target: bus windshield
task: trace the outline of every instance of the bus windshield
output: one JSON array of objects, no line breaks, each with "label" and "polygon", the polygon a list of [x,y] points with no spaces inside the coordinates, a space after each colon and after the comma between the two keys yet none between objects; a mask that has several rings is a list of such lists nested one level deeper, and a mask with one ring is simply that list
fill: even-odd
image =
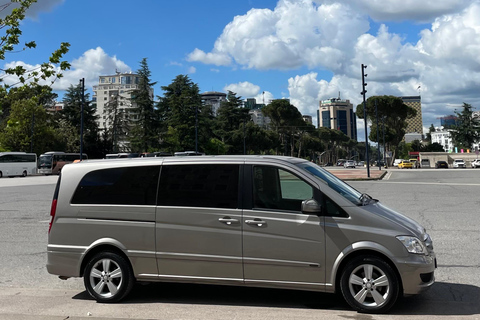
[{"label": "bus windshield", "polygon": [[52,164],[52,155],[41,155],[38,160],[38,169],[43,168],[51,168]]},{"label": "bus windshield", "polygon": [[[80,160],[80,153],[51,152],[47,152],[47,153],[40,155],[38,162],[38,173],[47,175],[52,174],[59,174],[64,165],[72,163],[76,160]],[[86,159],[88,158],[86,154],[82,154],[82,159]]]}]

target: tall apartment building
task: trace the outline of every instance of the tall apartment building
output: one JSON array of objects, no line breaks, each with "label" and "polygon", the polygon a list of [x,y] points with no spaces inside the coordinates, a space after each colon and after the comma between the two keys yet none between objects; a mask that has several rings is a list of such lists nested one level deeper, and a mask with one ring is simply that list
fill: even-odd
[{"label": "tall apartment building", "polygon": [[336,129],[341,131],[352,139],[357,140],[356,116],[353,110],[353,106],[349,100],[343,100],[339,98],[333,98],[321,101],[320,102],[318,115],[318,120],[317,120],[319,127],[324,127],[332,129]]},{"label": "tall apartment building", "polygon": [[212,110],[214,116],[216,116],[219,108],[220,108],[222,102],[226,101],[226,94],[221,92],[206,92],[201,94],[201,97],[204,104],[207,105],[211,106]]},{"label": "tall apartment building", "polygon": [[407,124],[406,133],[416,133],[423,134],[423,125],[421,105],[421,97],[419,96],[407,96],[403,97],[399,97],[403,100],[403,103],[413,108],[417,111],[417,115],[413,118],[411,119],[407,119]]},{"label": "tall apartment building", "polygon": [[[94,94],[93,97],[93,101],[96,102],[96,113],[99,117],[99,127],[101,130],[106,128],[109,126],[107,114],[105,108],[109,103],[118,103],[118,106],[120,113],[124,113],[134,120],[136,117],[131,111],[134,105],[132,105],[131,96],[132,91],[138,89],[140,78],[138,74],[130,73],[124,73],[116,72],[116,75],[100,76],[99,79],[99,83],[93,87]],[[151,88],[151,97],[153,101],[153,88]]]}]

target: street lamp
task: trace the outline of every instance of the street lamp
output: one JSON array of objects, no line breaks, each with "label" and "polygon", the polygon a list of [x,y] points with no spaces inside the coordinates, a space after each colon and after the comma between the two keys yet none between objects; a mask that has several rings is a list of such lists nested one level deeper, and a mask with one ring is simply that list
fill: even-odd
[{"label": "street lamp", "polygon": [[361,93],[363,96],[363,109],[364,117],[365,135],[366,155],[367,171],[367,175],[368,179],[370,176],[370,172],[369,165],[370,167],[369,158],[368,141],[367,126],[366,105],[365,95],[367,91],[366,89],[367,83],[365,83],[365,78],[368,75],[364,73],[364,69],[368,68],[367,67],[367,66],[363,64],[361,65],[362,71],[362,89],[363,89]]}]

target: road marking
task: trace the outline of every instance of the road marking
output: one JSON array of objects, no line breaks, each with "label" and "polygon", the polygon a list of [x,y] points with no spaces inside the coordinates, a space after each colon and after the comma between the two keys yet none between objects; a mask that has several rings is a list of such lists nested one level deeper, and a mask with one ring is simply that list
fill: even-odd
[{"label": "road marking", "polygon": [[480,184],[462,183],[458,183],[438,182],[409,182],[391,181],[387,181],[379,180],[375,182],[377,183],[381,183],[398,184],[412,184],[419,185],[417,184],[424,185],[436,185],[455,186],[480,186]]}]

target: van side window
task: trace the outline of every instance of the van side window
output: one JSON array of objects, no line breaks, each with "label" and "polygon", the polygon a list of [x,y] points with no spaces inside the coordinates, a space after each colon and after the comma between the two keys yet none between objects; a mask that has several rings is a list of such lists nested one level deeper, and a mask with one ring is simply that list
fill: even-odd
[{"label": "van side window", "polygon": [[85,175],[80,182],[71,201],[72,204],[106,204],[129,205],[155,205],[156,195],[160,166],[140,166],[138,167],[128,167],[104,169],[90,172]]},{"label": "van side window", "polygon": [[165,165],[162,167],[158,194],[158,206],[208,207],[215,208],[227,208],[234,209],[238,208],[239,165],[231,164],[200,164],[196,165]]},{"label": "van side window", "polygon": [[282,169],[270,166],[255,166],[253,169],[253,207],[261,209],[275,209],[301,212],[301,201],[313,198],[313,188],[307,183],[298,177],[291,173]]}]

